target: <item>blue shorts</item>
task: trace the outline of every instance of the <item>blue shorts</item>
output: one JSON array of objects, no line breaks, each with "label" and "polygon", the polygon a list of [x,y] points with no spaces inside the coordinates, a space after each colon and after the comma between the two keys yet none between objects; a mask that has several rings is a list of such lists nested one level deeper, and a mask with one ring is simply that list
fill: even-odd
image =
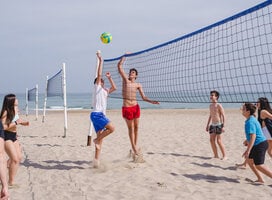
[{"label": "blue shorts", "polygon": [[110,121],[104,114],[105,113],[99,112],[91,112],[90,117],[90,118],[92,122],[96,132],[97,132],[104,129],[105,127]]}]

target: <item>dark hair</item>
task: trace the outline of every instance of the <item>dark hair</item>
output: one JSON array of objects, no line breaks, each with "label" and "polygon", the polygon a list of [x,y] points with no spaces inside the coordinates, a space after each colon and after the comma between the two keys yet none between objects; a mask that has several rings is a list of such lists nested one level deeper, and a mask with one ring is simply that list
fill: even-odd
[{"label": "dark hair", "polygon": [[97,79],[96,77],[94,80],[94,85],[96,83]]},{"label": "dark hair", "polygon": [[2,118],[5,111],[7,112],[6,122],[5,122],[9,127],[9,125],[12,121],[15,115],[15,113],[14,104],[16,99],[16,95],[14,94],[9,94],[5,96],[3,102],[1,113],[0,117]]},{"label": "dark hair", "polygon": [[[94,84],[96,84],[97,78],[94,79]],[[101,83],[102,82],[105,80],[101,79]]]},{"label": "dark hair", "polygon": [[129,71],[130,74],[133,70],[135,72],[137,76],[138,75],[138,71],[134,68],[131,68]]},{"label": "dark hair", "polygon": [[264,110],[264,109],[271,113],[272,113],[272,110],[269,103],[268,99],[265,97],[261,97],[258,99],[258,103],[260,103],[260,107],[259,108],[260,110]]},{"label": "dark hair", "polygon": [[254,104],[246,102],[245,104],[244,102],[244,105],[246,109],[246,111],[250,111],[250,115],[254,115],[256,111],[256,106]]},{"label": "dark hair", "polygon": [[213,90],[209,92],[211,93],[209,94],[213,94],[214,93],[218,100],[220,95],[218,91],[214,90]]},{"label": "dark hair", "polygon": [[259,106],[258,111],[258,120],[260,123],[261,124],[262,124],[262,120],[263,121],[260,116],[261,111],[264,110],[265,110],[272,114],[272,110],[269,103],[268,99],[265,97],[261,97],[259,98],[258,99]]}]

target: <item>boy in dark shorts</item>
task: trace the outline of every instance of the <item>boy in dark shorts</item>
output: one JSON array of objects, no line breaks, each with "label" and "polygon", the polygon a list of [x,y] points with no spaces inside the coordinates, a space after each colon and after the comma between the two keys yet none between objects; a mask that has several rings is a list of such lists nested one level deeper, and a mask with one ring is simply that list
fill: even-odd
[{"label": "boy in dark shorts", "polygon": [[216,141],[222,153],[222,160],[225,160],[226,158],[225,148],[222,141],[222,132],[224,132],[224,128],[225,118],[224,110],[221,104],[218,103],[219,93],[218,91],[214,90],[210,92],[210,99],[211,103],[209,107],[210,113],[207,124],[206,129],[206,131],[210,133],[210,141],[213,153],[214,153],[214,158],[219,158]]},{"label": "boy in dark shorts", "polygon": [[254,105],[250,103],[245,103],[242,108],[242,115],[246,118],[245,125],[245,130],[246,140],[244,141],[244,145],[248,147],[247,148],[245,152],[243,153],[243,157],[245,157],[247,163],[257,177],[256,183],[264,183],[264,181],[260,173],[261,172],[266,175],[272,178],[272,171],[271,171],[264,165],[265,157],[266,152],[268,147],[268,143],[264,135],[263,134],[260,124],[257,120],[255,116],[256,109],[255,105]]}]

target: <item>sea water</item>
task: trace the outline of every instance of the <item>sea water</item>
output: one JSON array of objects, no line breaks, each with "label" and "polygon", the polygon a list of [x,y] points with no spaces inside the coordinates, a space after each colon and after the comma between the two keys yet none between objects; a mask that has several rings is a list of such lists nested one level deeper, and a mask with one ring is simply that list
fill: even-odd
[{"label": "sea water", "polygon": [[[209,103],[180,103],[162,102],[158,105],[151,104],[143,101],[142,102],[140,97],[138,102],[142,110],[143,109],[204,109],[208,109]],[[66,98],[67,106],[68,110],[92,109],[92,93],[68,93]],[[64,102],[63,98],[57,96],[55,97],[48,97],[46,103],[46,110],[59,110],[63,109]],[[121,109],[122,105],[122,99],[108,97],[108,103],[107,110],[117,109]],[[26,111],[26,103],[27,103],[25,94],[16,94],[17,98],[19,102],[19,108],[21,113]],[[45,94],[39,94],[38,99],[38,109],[43,111],[45,99]],[[223,103],[223,108],[239,108],[241,105],[241,103]],[[28,108],[29,112],[34,111],[36,106],[34,101],[28,101]],[[5,94],[0,94],[0,100],[2,105]]]}]

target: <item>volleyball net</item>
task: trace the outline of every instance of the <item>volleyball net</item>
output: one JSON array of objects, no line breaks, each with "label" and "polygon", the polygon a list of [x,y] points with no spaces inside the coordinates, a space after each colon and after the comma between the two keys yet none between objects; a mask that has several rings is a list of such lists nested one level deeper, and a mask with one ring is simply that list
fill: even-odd
[{"label": "volleyball net", "polygon": [[47,75],[46,85],[45,96],[43,111],[43,117],[42,122],[46,121],[45,120],[46,108],[47,102],[47,98],[52,97],[61,97],[63,100],[64,121],[64,137],[66,137],[67,129],[67,109],[66,90],[66,70],[65,63],[63,63],[62,68],[60,71],[50,78],[49,79]]},{"label": "volleyball net", "polygon": [[[130,68],[136,68],[138,72],[137,82],[141,83],[144,89],[145,95],[152,99],[157,100],[162,102],[205,103],[209,102],[209,95],[211,90],[217,90],[220,94],[220,102],[230,103],[251,102],[256,102],[259,97],[264,96],[272,100],[271,86],[272,80],[272,25],[271,0],[269,0],[218,22],[186,35],[154,47],[134,53],[126,55],[126,60],[123,66],[126,73],[128,73]],[[104,60],[104,71],[110,71],[117,86],[117,91],[111,94],[111,98],[122,98],[122,81],[117,69],[117,64],[122,56],[116,58]]]},{"label": "volleyball net", "polygon": [[63,92],[62,75],[62,68],[60,71],[50,78],[48,79],[47,84],[47,97],[53,97],[58,96],[62,98],[63,98]]},{"label": "volleyball net", "polygon": [[38,84],[36,84],[36,86],[34,88],[30,89],[26,88],[26,109],[25,107],[26,111],[26,116],[28,116],[29,112],[29,102],[35,102],[35,106],[36,120],[38,119]]}]

